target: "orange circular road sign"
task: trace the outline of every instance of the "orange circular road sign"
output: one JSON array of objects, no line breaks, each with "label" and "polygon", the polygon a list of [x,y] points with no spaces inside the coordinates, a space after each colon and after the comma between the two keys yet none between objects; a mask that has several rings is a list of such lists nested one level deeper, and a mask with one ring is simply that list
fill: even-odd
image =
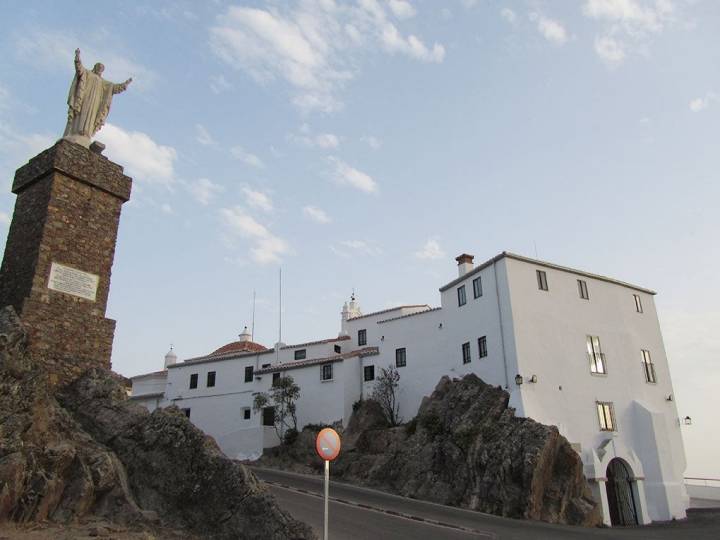
[{"label": "orange circular road sign", "polygon": [[316,452],[324,461],[332,461],[338,456],[341,446],[340,438],[337,432],[330,428],[324,428],[319,433],[316,440]]}]

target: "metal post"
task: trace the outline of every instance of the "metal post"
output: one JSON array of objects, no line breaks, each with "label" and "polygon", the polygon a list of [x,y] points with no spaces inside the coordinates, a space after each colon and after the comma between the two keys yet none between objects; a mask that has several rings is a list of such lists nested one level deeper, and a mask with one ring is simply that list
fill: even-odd
[{"label": "metal post", "polygon": [[325,478],[324,501],[324,540],[328,540],[328,510],[329,488],[329,466],[330,464],[329,460],[325,460]]}]

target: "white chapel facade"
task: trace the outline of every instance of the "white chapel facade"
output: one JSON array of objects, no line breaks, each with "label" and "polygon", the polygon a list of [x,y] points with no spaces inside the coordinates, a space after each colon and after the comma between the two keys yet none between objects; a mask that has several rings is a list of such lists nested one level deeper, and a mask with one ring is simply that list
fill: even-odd
[{"label": "white chapel facade", "polygon": [[460,377],[473,372],[486,382],[506,389],[517,414],[557,427],[580,454],[595,499],[601,504],[605,522],[630,524],[684,518],[688,500],[683,479],[685,456],[666,354],[654,302],[654,291],[601,276],[505,252],[475,267],[471,255],[458,256],[458,277],[440,288],[440,306],[407,305],[363,315],[354,297],[343,306],[339,337],[293,345],[277,344],[271,349],[253,342],[246,328],[236,341],[208,355],[178,362],[173,350],[166,356],[164,370],[133,377],[133,399],[151,409],[177,405],[232,458],[252,459],[280,441],[262,411],[253,411],[254,395],[269,390],[275,378],[290,374],[302,391],[297,403],[298,425],[348,422],[354,402],[369,397],[380,368],[396,366],[400,374],[400,415],[407,421],[415,415],[423,397],[430,394],[442,376]]}]

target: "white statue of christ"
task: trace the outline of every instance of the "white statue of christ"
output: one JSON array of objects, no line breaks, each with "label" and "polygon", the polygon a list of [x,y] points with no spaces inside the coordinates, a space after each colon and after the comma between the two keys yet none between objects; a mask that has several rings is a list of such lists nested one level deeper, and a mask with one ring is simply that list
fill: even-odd
[{"label": "white statue of christ", "polygon": [[75,73],[68,96],[68,119],[63,138],[86,147],[90,147],[90,140],[105,122],[109,111],[113,95],[125,91],[132,81],[132,77],[121,84],[116,84],[105,80],[100,76],[104,70],[103,64],[97,62],[92,70],[84,69],[80,59],[80,49],[75,49]]}]

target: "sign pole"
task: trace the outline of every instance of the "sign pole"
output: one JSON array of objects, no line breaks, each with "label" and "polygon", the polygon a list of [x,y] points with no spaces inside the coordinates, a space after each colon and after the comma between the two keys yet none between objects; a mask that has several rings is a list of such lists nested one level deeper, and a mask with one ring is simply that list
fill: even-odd
[{"label": "sign pole", "polygon": [[324,475],[325,479],[324,492],[324,540],[328,540],[328,510],[329,488],[329,471],[330,461],[325,459],[325,466]]}]

